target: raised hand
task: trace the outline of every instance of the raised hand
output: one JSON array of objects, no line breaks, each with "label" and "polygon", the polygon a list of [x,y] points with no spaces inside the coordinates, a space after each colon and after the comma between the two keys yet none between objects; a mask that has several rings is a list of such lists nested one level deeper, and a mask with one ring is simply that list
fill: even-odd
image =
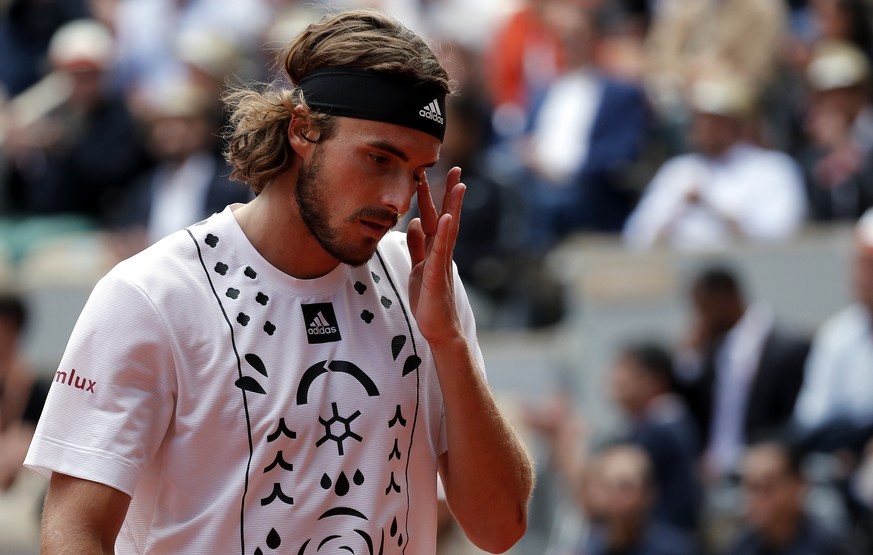
[{"label": "raised hand", "polygon": [[412,312],[423,335],[431,345],[460,336],[460,327],[455,302],[452,257],[459,229],[461,208],[466,186],[460,182],[461,169],[455,166],[447,174],[445,191],[439,214],[434,204],[426,177],[422,178],[416,190],[420,215],[409,223],[407,234],[408,247],[412,262],[409,289],[409,294]]}]

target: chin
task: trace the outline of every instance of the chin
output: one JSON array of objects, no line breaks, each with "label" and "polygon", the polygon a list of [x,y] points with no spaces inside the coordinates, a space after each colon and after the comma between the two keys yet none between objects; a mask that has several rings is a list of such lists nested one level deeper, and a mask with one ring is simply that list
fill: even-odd
[{"label": "chin", "polygon": [[378,240],[372,244],[372,245],[354,252],[346,252],[341,256],[336,257],[344,264],[354,267],[358,267],[364,265],[370,261],[375,253]]}]

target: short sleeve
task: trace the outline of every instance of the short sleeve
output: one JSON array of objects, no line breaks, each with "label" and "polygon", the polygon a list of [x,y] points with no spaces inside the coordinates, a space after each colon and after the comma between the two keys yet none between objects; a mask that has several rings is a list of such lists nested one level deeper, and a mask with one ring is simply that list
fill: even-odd
[{"label": "short sleeve", "polygon": [[77,322],[55,376],[24,465],[46,476],[58,472],[108,485],[130,495],[134,492],[141,470],[149,464],[161,445],[174,410],[176,394],[176,383],[171,344],[164,324],[148,296],[137,286],[113,271],[96,285]]}]

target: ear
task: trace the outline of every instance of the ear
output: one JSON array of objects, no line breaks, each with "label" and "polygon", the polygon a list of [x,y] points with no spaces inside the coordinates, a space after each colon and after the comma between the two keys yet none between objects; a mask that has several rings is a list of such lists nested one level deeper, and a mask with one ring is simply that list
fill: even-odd
[{"label": "ear", "polygon": [[308,111],[301,107],[297,107],[294,112],[288,127],[287,134],[289,143],[294,152],[304,159],[308,158],[310,154],[314,149],[316,143],[313,140],[313,135],[317,136],[317,132],[312,129],[311,122],[308,116]]}]

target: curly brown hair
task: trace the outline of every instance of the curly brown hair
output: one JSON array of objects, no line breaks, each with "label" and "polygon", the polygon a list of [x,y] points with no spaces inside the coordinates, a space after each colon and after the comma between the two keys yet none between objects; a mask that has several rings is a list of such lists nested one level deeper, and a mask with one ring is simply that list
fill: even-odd
[{"label": "curly brown hair", "polygon": [[[294,156],[286,134],[296,106],[307,107],[303,92],[295,85],[312,71],[324,68],[355,68],[409,76],[420,82],[438,83],[448,94],[452,87],[448,74],[424,40],[393,18],[372,10],[352,10],[324,17],[321,21],[311,24],[281,52],[285,72],[294,86],[290,89],[282,83],[273,83],[261,91],[241,88],[231,90],[223,96],[231,114],[226,138],[228,142],[225,157],[233,168],[231,178],[248,184],[257,195],[268,183],[291,166]],[[308,116],[320,140],[328,139],[333,130],[334,116],[313,111]]]}]

